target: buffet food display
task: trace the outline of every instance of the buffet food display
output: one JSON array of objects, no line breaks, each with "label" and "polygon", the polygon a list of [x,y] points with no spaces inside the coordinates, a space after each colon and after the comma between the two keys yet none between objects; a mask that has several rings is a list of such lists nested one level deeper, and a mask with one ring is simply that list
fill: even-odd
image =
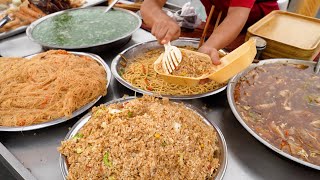
[{"label": "buffet food display", "polygon": [[[41,45],[45,51],[26,57],[0,57],[0,131],[28,131],[52,126],[79,117],[72,127],[68,125],[65,140],[59,139],[59,144],[55,143],[63,179],[223,179],[227,166],[227,144],[217,125],[216,116],[206,116],[202,111],[181,100],[204,98],[221,92],[227,88],[227,98],[231,109],[236,118],[249,133],[266,146],[283,156],[306,166],[320,170],[320,75],[314,72],[315,62],[281,59],[266,60],[256,64],[251,64],[256,53],[255,41],[251,39],[238,48],[219,66],[215,66],[208,55],[201,56],[196,53],[199,41],[194,39],[180,39],[170,42],[175,46],[189,50],[182,50],[183,61],[174,67],[172,75],[186,78],[199,78],[196,84],[168,82],[164,79],[162,65],[156,63],[165,49],[156,41],[148,41],[128,47],[116,56],[113,60],[108,57],[104,59],[95,54],[71,51],[88,51],[101,48],[106,52],[112,54],[117,42],[121,44],[128,42],[132,35],[141,25],[141,19],[135,14],[127,10],[115,8],[104,14],[105,7],[76,8],[83,6],[86,1],[80,0],[0,0],[3,12],[0,17],[10,16],[11,20],[0,29],[0,33],[9,32],[28,25],[27,35],[32,41]],[[110,96],[109,85],[111,81],[118,82],[132,91],[144,94],[140,96],[118,98],[113,92],[119,91],[115,85],[111,87],[112,97],[98,101],[104,96]],[[219,77],[214,80],[207,75],[217,73]],[[192,103],[203,105],[204,101],[198,100]],[[105,62],[111,63],[111,69]],[[86,111],[83,117],[78,116]],[[230,80],[235,73],[241,71]]]}]

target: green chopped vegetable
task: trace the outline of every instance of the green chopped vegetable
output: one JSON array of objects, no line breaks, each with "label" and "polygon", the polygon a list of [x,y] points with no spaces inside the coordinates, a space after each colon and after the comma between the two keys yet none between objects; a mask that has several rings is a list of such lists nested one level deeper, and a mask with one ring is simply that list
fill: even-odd
[{"label": "green chopped vegetable", "polygon": [[104,110],[102,109],[98,109],[94,114],[95,117],[100,116],[102,113],[103,115]]},{"label": "green chopped vegetable", "polygon": [[122,68],[120,68],[119,70],[119,74],[121,77],[124,73],[126,71]]},{"label": "green chopped vegetable", "polygon": [[244,106],[242,107],[246,110],[250,110],[252,108],[249,106]]},{"label": "green chopped vegetable", "polygon": [[248,116],[249,114],[249,118],[250,116],[253,121],[254,122],[261,121],[261,117],[260,114],[259,114],[255,112],[249,111]]},{"label": "green chopped vegetable", "polygon": [[133,114],[130,110],[128,113],[128,117],[130,118],[133,117]]},{"label": "green chopped vegetable", "polygon": [[106,152],[103,158],[103,161],[106,166],[111,167],[112,165],[112,163],[109,159],[109,152]]},{"label": "green chopped vegetable", "polygon": [[165,142],[164,140],[161,144],[161,146],[165,147],[167,144],[166,140]]},{"label": "green chopped vegetable", "polygon": [[313,101],[313,97],[311,96],[307,96],[307,99],[308,103],[312,103]]},{"label": "green chopped vegetable", "polygon": [[72,138],[77,139],[83,138],[84,135],[80,133],[78,133]]}]

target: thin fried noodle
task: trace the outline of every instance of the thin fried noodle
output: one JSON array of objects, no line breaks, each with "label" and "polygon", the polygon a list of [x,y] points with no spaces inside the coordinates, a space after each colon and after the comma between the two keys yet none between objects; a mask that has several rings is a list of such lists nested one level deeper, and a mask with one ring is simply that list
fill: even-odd
[{"label": "thin fried noodle", "polygon": [[30,59],[20,58],[0,58],[0,126],[23,126],[41,123],[65,116],[70,117],[74,111],[102,95],[106,95],[106,73],[102,66],[92,59],[88,57],[69,54],[65,51],[59,50],[53,50],[38,55]]},{"label": "thin fried noodle", "polygon": [[159,56],[163,51],[162,49],[155,49],[149,51],[134,58],[134,59],[122,64],[124,68],[120,70],[121,76],[127,81],[134,86],[141,89],[154,92],[154,93],[162,95],[190,95],[201,94],[209,92],[219,88],[226,84],[220,84],[216,82],[212,81],[192,87],[190,86],[185,86],[169,83],[167,82],[160,76],[154,71],[153,64]]}]

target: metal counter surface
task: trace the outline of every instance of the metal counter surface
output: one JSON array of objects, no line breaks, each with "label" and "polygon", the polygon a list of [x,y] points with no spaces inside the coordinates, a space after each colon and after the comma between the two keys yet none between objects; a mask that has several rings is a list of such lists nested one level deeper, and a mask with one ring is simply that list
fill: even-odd
[{"label": "metal counter surface", "polygon": [[[189,103],[197,107],[203,111],[210,120],[216,123],[222,132],[226,140],[228,148],[228,164],[224,180],[231,180],[235,179],[239,180],[276,179],[288,179],[292,180],[297,179],[320,179],[320,171],[315,170],[301,165],[279,155],[263,145],[247,132],[236,119],[230,109],[227,101],[226,90],[218,94],[205,98],[183,101]],[[0,140],[6,147],[37,179],[55,180],[59,180],[63,179],[61,174],[58,160],[59,156],[57,148],[60,144],[61,140],[63,140],[69,129],[85,113],[67,122],[50,127],[38,130],[23,132],[0,132]],[[124,49],[136,43],[152,40],[153,36],[149,33],[140,29],[134,33],[131,40],[125,47],[118,49],[110,49],[99,55],[110,65],[113,57]],[[101,99],[97,104],[103,103],[111,100],[119,98],[126,94],[134,96],[134,92],[126,88],[112,78],[111,83],[109,87],[107,96]],[[18,51],[23,44],[19,40],[9,39],[11,46],[10,52]],[[5,41],[1,41],[0,46],[0,52],[9,52],[6,48]],[[27,44],[23,34],[16,38],[22,39]]]}]

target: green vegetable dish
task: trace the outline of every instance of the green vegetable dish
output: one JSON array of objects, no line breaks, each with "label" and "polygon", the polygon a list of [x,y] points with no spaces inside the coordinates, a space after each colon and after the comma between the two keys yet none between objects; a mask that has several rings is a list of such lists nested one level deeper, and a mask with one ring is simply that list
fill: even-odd
[{"label": "green vegetable dish", "polygon": [[80,9],[68,11],[48,18],[36,25],[31,33],[34,40],[43,45],[62,48],[82,48],[92,46],[105,44],[106,43],[115,41],[129,35],[139,27],[140,23],[138,18],[128,12],[121,10],[112,10],[107,13],[104,13],[104,8],[91,8],[87,9]]}]

